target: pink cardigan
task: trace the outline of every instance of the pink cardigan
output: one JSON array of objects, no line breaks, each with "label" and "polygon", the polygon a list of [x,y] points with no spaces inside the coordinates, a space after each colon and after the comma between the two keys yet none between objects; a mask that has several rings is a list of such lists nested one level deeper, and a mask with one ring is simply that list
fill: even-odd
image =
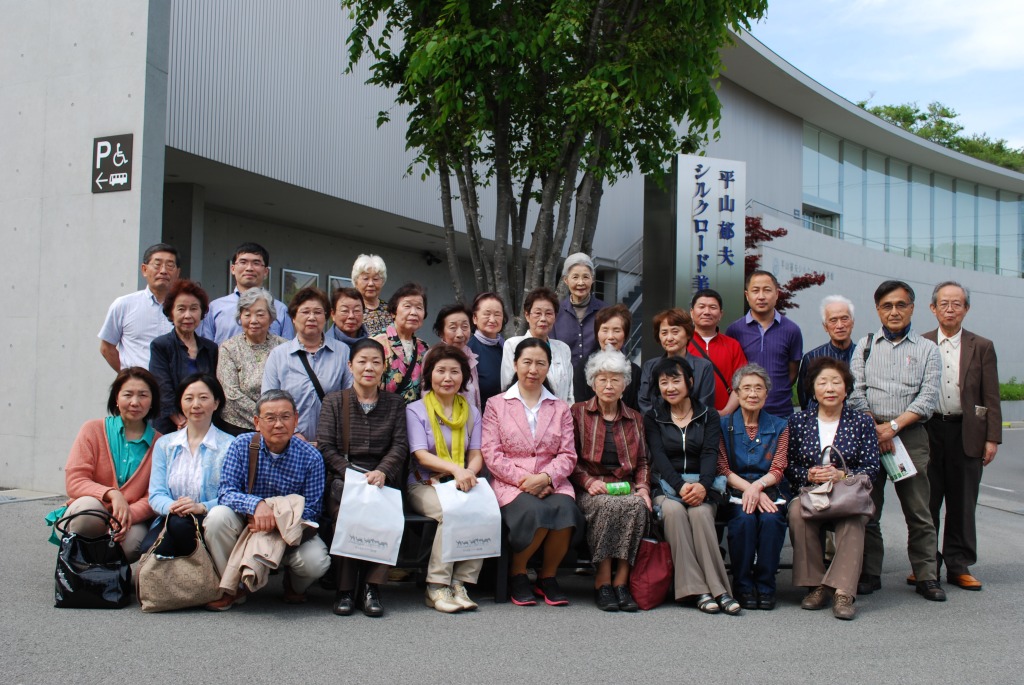
[{"label": "pink cardigan", "polygon": [[[104,494],[112,488],[117,488],[116,472],[106,435],[104,419],[89,420],[83,425],[71,448],[65,468],[67,494],[73,500],[86,495],[103,501]],[[133,524],[142,523],[153,518],[155,514],[148,501],[148,491],[152,460],[152,444],[136,471],[120,489],[128,502]],[[161,433],[154,432],[154,444]],[[109,503],[103,502],[109,511]]]},{"label": "pink cardigan", "polygon": [[569,481],[577,460],[574,442],[574,429],[569,405],[559,399],[544,399],[539,412],[536,439],[530,430],[525,408],[519,399],[507,399],[500,393],[488,400],[482,423],[482,449],[484,460],[492,476],[492,486],[500,507],[509,504],[521,493],[517,485],[525,477],[543,472],[550,476],[556,493],[574,496],[574,490]]}]

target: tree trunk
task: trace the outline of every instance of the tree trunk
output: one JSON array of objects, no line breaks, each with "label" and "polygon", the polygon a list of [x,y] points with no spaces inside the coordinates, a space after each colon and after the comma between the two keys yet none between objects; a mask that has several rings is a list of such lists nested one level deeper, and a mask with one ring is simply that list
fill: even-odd
[{"label": "tree trunk", "polygon": [[[443,221],[447,256],[451,281],[457,302],[463,300],[463,291],[458,258],[455,248],[455,231],[452,207],[452,197],[450,179],[450,171],[446,158],[442,155],[438,161],[438,171],[440,183]],[[474,271],[478,267],[474,262]]]}]

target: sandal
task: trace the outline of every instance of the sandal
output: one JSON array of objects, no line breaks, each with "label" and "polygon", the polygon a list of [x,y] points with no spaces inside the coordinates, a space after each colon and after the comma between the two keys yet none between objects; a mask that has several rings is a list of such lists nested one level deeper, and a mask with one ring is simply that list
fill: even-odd
[{"label": "sandal", "polygon": [[742,608],[741,604],[728,593],[723,593],[716,598],[718,605],[725,614],[732,615],[737,615],[741,612]]},{"label": "sandal", "polygon": [[703,612],[709,614],[718,614],[721,608],[714,598],[709,594],[701,594],[696,599],[696,604],[698,609]]}]

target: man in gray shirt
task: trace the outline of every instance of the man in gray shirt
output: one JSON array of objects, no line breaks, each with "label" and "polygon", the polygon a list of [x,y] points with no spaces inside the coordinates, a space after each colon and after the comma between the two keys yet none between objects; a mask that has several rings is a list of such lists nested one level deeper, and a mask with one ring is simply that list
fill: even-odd
[{"label": "man in gray shirt", "polygon": [[[848,403],[852,409],[868,412],[875,421],[882,453],[892,451],[894,438],[899,436],[918,473],[895,484],[908,528],[908,554],[915,576],[917,593],[932,601],[945,601],[946,597],[938,579],[936,569],[937,537],[929,506],[930,491],[928,481],[929,443],[923,422],[932,416],[938,404],[941,376],[941,358],[938,347],[911,330],[915,293],[906,282],[889,280],[882,283],[875,291],[874,300],[882,326],[879,330],[859,341],[851,363],[855,386]],[[880,579],[884,548],[879,522],[883,507],[886,471],[881,469],[871,492],[877,510],[866,529],[864,557],[858,594],[865,595],[881,588]]]}]

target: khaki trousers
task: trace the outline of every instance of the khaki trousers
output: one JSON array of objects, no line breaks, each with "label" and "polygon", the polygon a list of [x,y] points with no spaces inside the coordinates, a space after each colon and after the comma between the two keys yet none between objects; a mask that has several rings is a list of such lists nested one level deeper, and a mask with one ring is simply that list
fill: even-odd
[{"label": "khaki trousers", "polygon": [[[140,545],[148,532],[151,521],[133,523],[121,543],[122,549],[129,563],[133,563],[139,560],[143,550],[140,550]],[[106,534],[107,528],[99,518],[92,516],[78,518],[67,525],[68,532],[73,532],[89,537],[96,537]],[[65,517],[85,511],[91,510],[109,513],[104,505],[100,500],[90,496],[84,496],[74,500],[68,507],[64,515]]]},{"label": "khaki trousers", "polygon": [[673,556],[675,596],[677,600],[696,595],[709,594],[715,597],[730,591],[725,565],[718,545],[715,523],[716,506],[708,503],[695,507],[689,507],[663,496],[657,496],[654,503],[662,507],[665,538],[670,546]]},{"label": "khaki trousers", "polygon": [[450,585],[455,581],[476,584],[483,565],[483,559],[466,560],[447,564],[442,562],[442,548],[443,512],[435,490],[433,486],[419,483],[409,485],[407,493],[408,500],[413,510],[422,515],[434,519],[438,524],[432,547],[427,573],[426,582],[443,585]]},{"label": "khaki trousers", "polygon": [[[867,516],[855,516],[830,521],[816,521],[804,519],[800,512],[802,508],[798,499],[794,499],[789,508],[789,523],[791,540],[793,548],[793,584],[800,587],[815,587],[823,585],[855,597],[862,564]],[[827,571],[824,566],[822,543],[822,529],[831,524],[835,527],[835,552]]]}]

